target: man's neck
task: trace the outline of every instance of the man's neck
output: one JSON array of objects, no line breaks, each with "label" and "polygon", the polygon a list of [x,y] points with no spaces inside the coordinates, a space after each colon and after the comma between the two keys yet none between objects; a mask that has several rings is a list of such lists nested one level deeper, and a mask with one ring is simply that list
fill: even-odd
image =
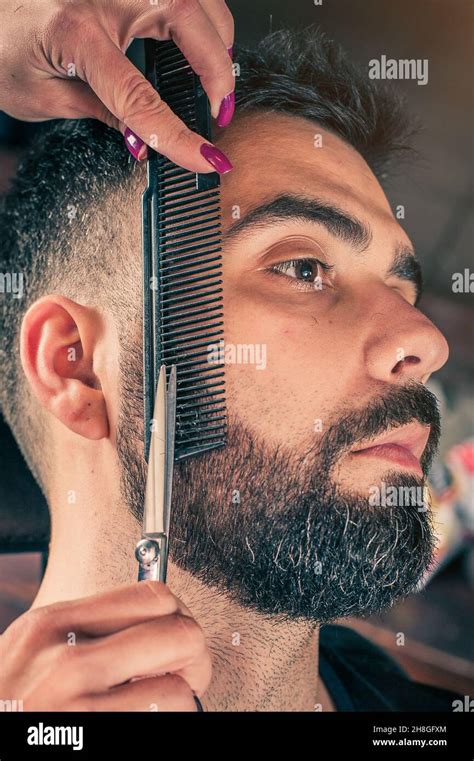
[{"label": "man's neck", "polygon": [[[312,711],[335,709],[318,675],[318,626],[300,622],[283,622],[245,609],[229,600],[219,589],[210,587],[169,561],[167,583],[173,593],[185,603],[204,630],[213,661],[212,681],[202,701],[205,711],[262,711],[295,710]],[[119,585],[136,582],[137,564],[134,557],[134,548],[141,535],[140,529],[133,516],[110,504],[98,510],[91,506],[70,505],[70,512],[55,509],[48,567],[32,607],[38,607],[60,601],[84,597],[105,591]]]}]

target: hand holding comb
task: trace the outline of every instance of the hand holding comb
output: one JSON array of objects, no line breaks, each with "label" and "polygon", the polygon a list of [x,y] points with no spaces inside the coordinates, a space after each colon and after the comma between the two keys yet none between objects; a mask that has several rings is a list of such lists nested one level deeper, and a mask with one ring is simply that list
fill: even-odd
[{"label": "hand holding comb", "polygon": [[[223,362],[209,362],[209,352],[223,337],[221,235],[220,212],[220,179],[218,173],[196,174],[178,166],[162,155],[149,150],[147,184],[142,201],[144,404],[144,435],[145,457],[149,463],[144,514],[144,533],[136,551],[140,563],[139,578],[166,578],[173,466],[174,462],[223,446],[226,440],[226,413]],[[167,103],[190,128],[210,141],[211,125],[208,100],[199,80],[177,46],[171,41],[145,40],[146,76]]]}]

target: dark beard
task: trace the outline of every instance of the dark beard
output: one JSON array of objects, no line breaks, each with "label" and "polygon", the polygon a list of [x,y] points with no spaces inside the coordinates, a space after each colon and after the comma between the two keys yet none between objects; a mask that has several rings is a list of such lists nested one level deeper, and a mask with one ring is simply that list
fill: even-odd
[{"label": "dark beard", "polygon": [[[230,421],[227,447],[175,465],[170,540],[170,559],[179,567],[226,593],[231,600],[251,610],[285,619],[305,619],[322,623],[343,617],[369,615],[382,611],[414,590],[430,566],[435,543],[430,511],[420,506],[416,498],[406,496],[397,506],[370,506],[368,496],[341,491],[332,479],[332,472],[341,455],[359,441],[415,420],[431,425],[431,434],[421,462],[426,475],[439,439],[439,418],[435,397],[424,387],[415,383],[392,390],[374,400],[366,409],[339,417],[323,436],[303,454],[289,453],[266,444],[236,421]],[[141,447],[125,400],[117,444],[122,467],[122,493],[131,511],[141,520],[137,507],[142,505],[145,486],[145,465],[138,453]],[[391,469],[380,479],[388,486],[422,489],[424,479]]]}]

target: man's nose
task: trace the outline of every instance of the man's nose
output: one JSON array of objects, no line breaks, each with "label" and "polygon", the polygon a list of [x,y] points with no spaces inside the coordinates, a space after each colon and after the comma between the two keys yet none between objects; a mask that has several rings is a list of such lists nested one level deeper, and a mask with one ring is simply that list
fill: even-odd
[{"label": "man's nose", "polygon": [[372,303],[372,317],[365,347],[365,359],[368,372],[375,379],[386,382],[401,383],[411,380],[426,383],[431,373],[441,368],[447,360],[449,353],[448,343],[443,335],[427,317],[394,292],[386,292],[381,299],[378,306]]}]

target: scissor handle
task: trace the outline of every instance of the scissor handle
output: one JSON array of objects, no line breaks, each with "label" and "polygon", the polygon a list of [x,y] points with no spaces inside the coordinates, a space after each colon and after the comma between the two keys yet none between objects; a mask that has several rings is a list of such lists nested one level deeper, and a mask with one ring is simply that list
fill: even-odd
[{"label": "scissor handle", "polygon": [[144,538],[138,542],[135,551],[135,556],[139,564],[138,575],[138,581],[146,580],[150,580],[166,582],[167,550],[167,537],[161,534],[157,539]]}]

